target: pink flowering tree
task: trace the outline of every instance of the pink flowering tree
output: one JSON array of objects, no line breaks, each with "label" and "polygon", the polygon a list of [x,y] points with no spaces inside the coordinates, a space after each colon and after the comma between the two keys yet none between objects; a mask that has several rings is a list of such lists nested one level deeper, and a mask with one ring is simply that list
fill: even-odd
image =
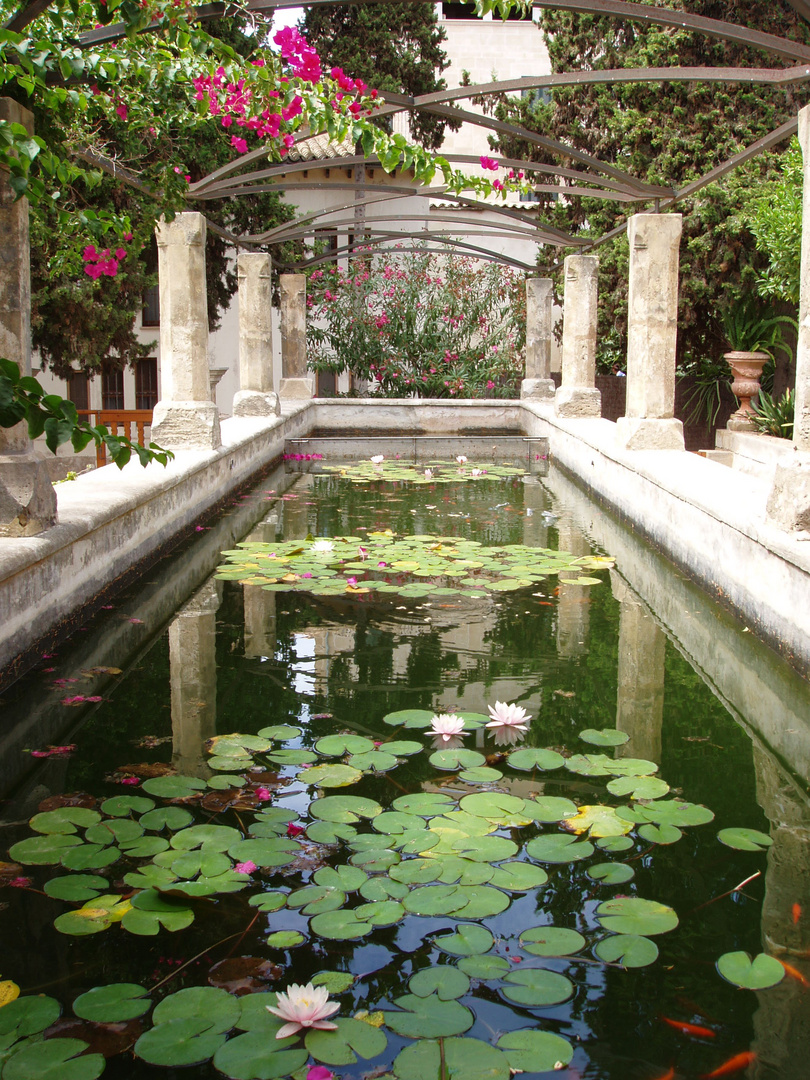
[{"label": "pink flowering tree", "polygon": [[370,392],[384,396],[461,397],[517,397],[523,372],[525,339],[525,275],[495,263],[479,262],[463,256],[438,256],[425,252],[409,254],[394,251],[356,261],[350,274],[337,267],[312,272],[308,284],[308,350],[312,369],[348,373],[370,385]]}]

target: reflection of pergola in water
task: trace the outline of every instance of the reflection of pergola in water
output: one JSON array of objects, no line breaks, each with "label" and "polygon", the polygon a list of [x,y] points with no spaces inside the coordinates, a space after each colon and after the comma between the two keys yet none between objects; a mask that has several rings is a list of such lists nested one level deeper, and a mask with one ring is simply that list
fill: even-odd
[{"label": "reflection of pergola in water", "polygon": [[[518,138],[565,162],[558,166],[529,160],[494,157],[500,166],[530,173],[537,179],[536,192],[604,199],[627,204],[630,213],[657,213],[671,208],[737,167],[796,133],[798,118],[790,119],[710,171],[680,188],[647,184],[615,166],[525,128],[458,107],[453,103],[478,96],[571,86],[613,85],[636,82],[677,82],[746,83],[767,86],[796,86],[810,81],[810,47],[777,36],[667,8],[610,0],[532,0],[532,7],[560,9],[680,28],[775,55],[791,63],[786,67],[674,67],[577,71],[460,87],[414,98],[385,92],[380,95],[385,103],[376,116],[416,111],[485,128],[493,133]],[[209,222],[211,229],[238,247],[258,247],[311,238],[325,229],[356,226],[366,207],[393,204],[364,225],[364,236],[356,242],[366,248],[411,239],[421,241],[421,245],[507,262],[528,270],[532,268],[470,241],[486,234],[586,251],[625,231],[626,223],[598,238],[573,237],[539,220],[535,213],[450,193],[442,186],[419,189],[407,184],[369,184],[361,168],[354,183],[305,179],[305,173],[325,163],[288,161],[255,169],[268,154],[264,147],[243,155],[190,186],[189,203],[275,191],[300,190],[346,190],[354,196],[344,204],[321,209],[257,235],[235,236]],[[416,195],[446,202],[455,211],[403,215],[397,212],[397,201]],[[380,161],[355,154],[328,158],[329,168],[377,167]],[[301,0],[247,0],[247,12],[299,7]],[[121,25],[100,28],[82,36],[82,44],[89,46],[121,35]],[[303,268],[348,252],[344,249],[278,267],[289,270]],[[227,13],[225,4],[213,3],[199,9],[200,19],[211,19]],[[786,0],[802,19],[810,24],[810,0]],[[477,164],[479,158],[467,155],[447,156],[451,164]],[[426,231],[428,219],[448,224],[441,233]],[[339,0],[309,0],[309,6],[335,3]],[[472,215],[472,211],[487,211],[489,222]],[[126,179],[120,168],[107,163],[119,178]]]}]

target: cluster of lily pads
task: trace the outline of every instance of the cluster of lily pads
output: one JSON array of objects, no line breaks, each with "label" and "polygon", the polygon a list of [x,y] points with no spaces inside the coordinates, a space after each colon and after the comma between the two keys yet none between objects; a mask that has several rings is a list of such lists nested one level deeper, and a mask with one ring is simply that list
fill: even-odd
[{"label": "cluster of lily pads", "polygon": [[356,484],[367,484],[380,481],[403,481],[419,485],[443,483],[454,483],[481,480],[496,480],[524,475],[525,468],[507,464],[481,463],[470,463],[463,454],[452,461],[437,459],[418,464],[400,460],[386,460],[380,454],[367,461],[345,464],[328,464],[321,466],[321,471],[334,473]]},{"label": "cluster of lily pads", "polygon": [[[429,937],[429,948],[414,958],[414,970],[393,999],[365,1002],[374,1012],[350,1013],[340,997],[356,983],[350,971],[322,971],[311,982],[338,996],[341,1011],[332,1030],[311,1029],[278,1039],[284,1019],[267,1010],[282,1003],[270,990],[236,997],[217,986],[189,987],[162,996],[134,982],[95,987],[73,1001],[73,1013],[93,1027],[133,1022],[134,1055],[154,1066],[176,1067],[206,1062],[235,1080],[298,1076],[311,1059],[329,1067],[384,1055],[390,1032],[411,1041],[389,1065],[397,1080],[460,1076],[467,1080],[508,1080],[513,1071],[549,1072],[570,1062],[575,1048],[565,1037],[542,1028],[542,1010],[570,1001],[580,992],[574,980],[547,965],[549,960],[640,969],[658,959],[657,937],[675,930],[680,920],[672,907],[641,895],[635,876],[639,850],[676,843],[685,829],[710,824],[712,810],[671,796],[655,762],[607,753],[628,739],[617,730],[587,730],[580,735],[589,750],[567,756],[552,748],[524,747],[493,755],[465,747],[430,749],[435,713],[411,708],[384,716],[392,738],[375,740],[353,733],[326,734],[309,749],[299,747],[302,730],[285,724],[209,740],[210,780],[171,774],[145,781],[142,794],[116,796],[93,806],[64,806],[35,815],[30,823],[35,835],[17,842],[8,853],[15,863],[57,871],[41,883],[45,894],[71,905],[53,923],[60,933],[77,936],[107,932],[150,936],[181,931],[194,921],[199,899],[246,891],[245,912],[266,918],[268,950],[287,952],[311,940],[343,962],[345,945],[412,917],[443,917],[452,923]],[[54,998],[24,995],[0,1007],[1,1080],[93,1080],[104,1070],[104,1058],[80,1039],[47,1036],[62,1009]],[[492,922],[523,894],[541,894],[563,865],[591,891],[620,886],[624,895],[605,895],[588,918],[574,910],[561,926],[546,920],[506,933]],[[384,806],[373,798],[341,791],[427,752],[435,781]],[[778,960],[736,952],[719,957],[718,972],[737,986],[760,989],[777,983],[785,973]],[[471,1037],[476,997],[494,993],[525,1017],[525,1026],[487,1041]],[[267,769],[283,770],[311,799],[304,817],[258,784]],[[575,776],[606,783],[604,800],[586,805],[544,791],[554,781],[562,792]],[[751,829],[723,829],[717,840],[739,850],[760,852],[771,843],[769,836]],[[468,732],[492,722],[481,713],[455,714]],[[514,773],[525,793],[526,779],[543,781],[526,796],[508,791]],[[126,888],[116,891],[103,874],[112,866]],[[518,968],[508,961],[518,950],[527,955]]]},{"label": "cluster of lily pads", "polygon": [[227,561],[217,569],[217,578],[255,585],[271,591],[305,592],[320,596],[359,595],[372,592],[416,598],[427,596],[465,596],[479,599],[492,593],[509,592],[535,585],[551,575],[558,575],[561,582],[583,585],[600,585],[602,580],[585,572],[614,566],[611,558],[600,556],[574,556],[564,552],[521,545],[484,546],[478,541],[460,538],[445,538],[426,534],[398,537],[387,530],[371,532],[366,537],[350,536],[269,543],[249,540],[223,553]]}]

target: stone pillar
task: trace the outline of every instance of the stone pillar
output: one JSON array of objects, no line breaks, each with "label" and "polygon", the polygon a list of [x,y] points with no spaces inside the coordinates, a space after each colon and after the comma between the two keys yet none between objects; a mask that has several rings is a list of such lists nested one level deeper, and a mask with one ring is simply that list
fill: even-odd
[{"label": "stone pillar", "polygon": [[665,635],[641,600],[615,571],[610,571],[612,593],[620,604],[616,728],[629,736],[629,741],[619,748],[618,756],[640,758],[660,763],[662,747],[662,727],[665,674]]},{"label": "stone pillar", "polygon": [[204,749],[205,742],[216,734],[216,614],[221,601],[218,582],[210,579],[182,608],[169,626],[169,645],[173,749],[172,763],[180,774],[204,777],[211,774],[206,765],[207,755]]},{"label": "stone pillar", "polygon": [[800,275],[799,326],[796,356],[794,446],[796,453],[793,461],[777,464],[772,487],[765,512],[775,524],[783,529],[810,532],[810,105],[799,111],[799,138],[803,155],[803,191]]},{"label": "stone pillar", "polygon": [[279,400],[273,386],[273,365],[271,256],[265,253],[241,253],[238,257],[239,335],[239,355],[240,389],[234,396],[233,416],[271,416],[280,414]]},{"label": "stone pillar", "polygon": [[[587,654],[588,648],[590,605],[590,587],[560,582],[558,586],[557,631],[556,635],[558,655],[565,658],[572,658]],[[568,552],[577,557],[586,556],[592,554],[587,538],[568,516],[561,519],[557,525],[559,550]]]},{"label": "stone pillar", "polygon": [[674,415],[678,293],[679,245],[682,228],[681,214],[636,214],[629,219],[628,230],[630,253],[628,308],[628,335],[626,415],[617,421],[617,443],[628,449],[667,449],[684,450],[683,425]]},{"label": "stone pillar", "polygon": [[311,399],[315,392],[315,379],[307,370],[306,325],[306,279],[304,275],[280,275],[280,320],[282,367],[282,377],[279,388],[280,398]]},{"label": "stone pillar", "polygon": [[245,625],[244,654],[247,658],[274,658],[277,638],[276,627],[276,610],[277,594],[267,591],[256,585],[244,585],[243,593],[244,621]]},{"label": "stone pillar", "polygon": [[553,318],[552,314],[553,294],[553,283],[551,279],[534,277],[526,279],[526,347],[525,376],[521,384],[521,399],[547,400],[555,398],[555,385],[550,376]]},{"label": "stone pillar", "polygon": [[589,418],[601,416],[601,394],[595,387],[595,373],[597,326],[597,288],[599,259],[595,256],[576,255],[566,257],[564,264],[565,283],[564,290],[562,358],[562,382],[555,395],[555,411],[558,416],[568,418]]},{"label": "stone pillar", "polygon": [[156,228],[159,262],[160,309],[161,313],[160,346],[161,397],[154,409],[152,431],[154,441],[169,449],[217,449],[221,444],[218,408],[211,402],[208,357],[208,324],[205,255],[206,224],[203,215],[195,212],[179,213],[170,224],[162,220]]},{"label": "stone pillar", "polygon": [[[27,198],[16,200],[5,171],[0,169],[0,355],[18,364],[22,376],[31,376],[30,313],[29,211]],[[27,433],[27,425],[23,422],[11,428],[0,428],[0,537],[16,537],[37,534],[56,522],[56,496],[44,462],[37,459]],[[0,98],[0,119],[21,124],[33,134],[33,115],[10,98]]]}]

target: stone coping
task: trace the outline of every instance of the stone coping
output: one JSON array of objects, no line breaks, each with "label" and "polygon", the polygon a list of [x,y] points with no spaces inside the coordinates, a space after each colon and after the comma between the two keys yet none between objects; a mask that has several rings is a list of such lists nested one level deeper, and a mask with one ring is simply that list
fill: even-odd
[{"label": "stone coping", "polygon": [[627,451],[616,444],[616,424],[602,419],[560,419],[550,405],[514,400],[418,400],[410,399],[324,399],[282,402],[281,417],[232,419],[222,422],[223,445],[215,451],[182,451],[168,467],[131,463],[121,472],[113,464],[58,486],[59,523],[36,537],[0,540],[0,671],[72,613],[132,568],[145,563],[215,504],[281,456],[285,439],[303,437],[315,430],[444,434],[480,433],[488,428],[549,438],[552,458],[704,587],[735,609],[757,632],[795,662],[810,659],[810,544],[771,525],[764,514],[769,485],[763,480],[679,450]]}]

